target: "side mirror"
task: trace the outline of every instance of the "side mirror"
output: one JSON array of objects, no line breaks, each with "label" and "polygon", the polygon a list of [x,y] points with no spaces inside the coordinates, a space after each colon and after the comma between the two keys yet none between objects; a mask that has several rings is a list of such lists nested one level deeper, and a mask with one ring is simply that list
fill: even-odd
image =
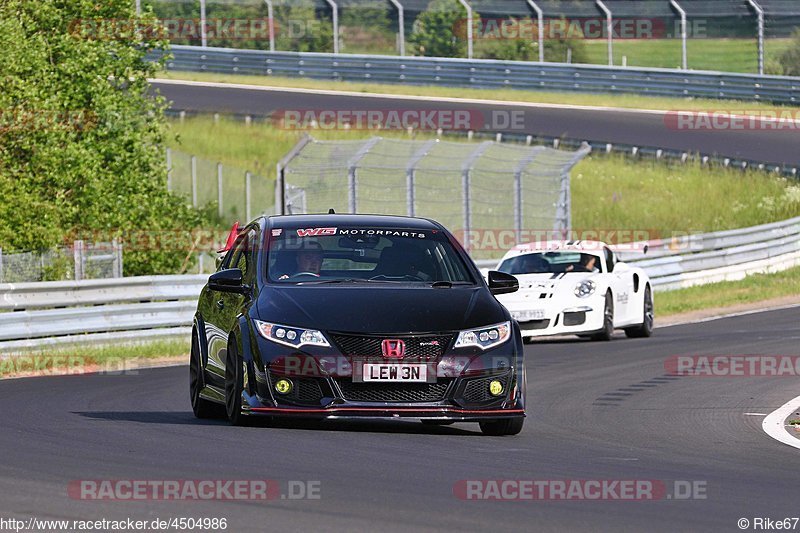
[{"label": "side mirror", "polygon": [[208,285],[211,290],[224,292],[241,293],[245,292],[248,288],[243,283],[243,272],[239,269],[227,269],[214,273],[209,278]]},{"label": "side mirror", "polygon": [[516,292],[519,288],[519,281],[515,276],[499,271],[488,271],[488,285],[492,294],[496,295]]}]

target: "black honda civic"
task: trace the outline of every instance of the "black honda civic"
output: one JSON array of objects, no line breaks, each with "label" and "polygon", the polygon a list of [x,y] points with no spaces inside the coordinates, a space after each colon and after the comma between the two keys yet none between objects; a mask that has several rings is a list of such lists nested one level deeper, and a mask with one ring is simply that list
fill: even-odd
[{"label": "black honda civic", "polygon": [[226,415],[233,424],[245,424],[256,416],[331,419],[419,419],[428,425],[478,421],[483,434],[514,435],[522,430],[525,414],[525,377],[522,341],[518,325],[493,295],[518,290],[516,277],[491,271],[486,282],[461,245],[443,226],[429,219],[392,216],[329,214],[262,217],[233,232],[217,270],[201,292],[193,326],[190,368],[190,388],[193,411],[200,418]]}]

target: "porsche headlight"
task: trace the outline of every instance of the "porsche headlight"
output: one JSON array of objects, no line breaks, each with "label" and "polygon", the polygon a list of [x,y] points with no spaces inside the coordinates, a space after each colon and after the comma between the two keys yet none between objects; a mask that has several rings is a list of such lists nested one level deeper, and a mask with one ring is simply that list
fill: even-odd
[{"label": "porsche headlight", "polygon": [[596,289],[596,285],[594,281],[590,280],[584,280],[575,285],[574,293],[577,297],[581,298],[585,298],[590,296],[594,293]]},{"label": "porsche headlight", "polygon": [[459,332],[454,348],[459,348],[471,346],[475,346],[485,350],[502,344],[510,338],[511,334],[511,330],[510,321],[482,328],[467,330]]},{"label": "porsche headlight", "polygon": [[287,346],[297,348],[304,346],[311,346],[330,347],[329,343],[323,334],[317,330],[298,328],[254,320],[255,324],[260,335],[266,339]]}]

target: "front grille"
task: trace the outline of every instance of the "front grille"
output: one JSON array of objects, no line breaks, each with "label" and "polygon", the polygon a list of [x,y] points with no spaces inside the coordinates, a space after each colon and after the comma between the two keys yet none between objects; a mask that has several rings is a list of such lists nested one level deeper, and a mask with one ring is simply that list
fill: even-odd
[{"label": "front grille", "polygon": [[[322,399],[325,395],[320,384],[320,378],[302,378],[287,376],[285,378],[291,380],[293,386],[291,392],[285,395],[277,393],[273,388],[273,394],[276,400],[280,402],[286,402],[307,405],[319,405]],[[275,376],[270,373],[270,386],[274,387],[274,382],[284,376]]]},{"label": "front grille", "polygon": [[452,380],[444,379],[434,383],[360,383],[345,379],[336,379],[345,400],[359,402],[402,402],[406,403],[435,402],[443,400]]},{"label": "front grille", "polygon": [[584,323],[586,318],[586,313],[582,311],[576,312],[565,312],[564,315],[564,322],[563,322],[565,326],[571,326],[580,325]]},{"label": "front grille", "polygon": [[535,320],[520,323],[520,328],[524,330],[541,329],[546,329],[550,323],[550,319],[543,319],[539,320]]},{"label": "front grille", "polygon": [[[501,376],[493,376],[468,380],[461,398],[467,403],[485,403],[491,401],[495,401],[505,396],[508,388],[509,378],[509,374]],[[492,380],[497,380],[502,383],[504,392],[499,396],[492,396],[489,391],[489,385]]]},{"label": "front grille", "polygon": [[405,353],[404,358],[433,359],[440,357],[448,347],[453,338],[452,334],[435,335],[401,336],[384,335],[378,336],[369,336],[346,334],[332,334],[331,336],[334,342],[345,356],[354,357],[382,357],[382,341],[386,339],[399,339],[405,341]]}]

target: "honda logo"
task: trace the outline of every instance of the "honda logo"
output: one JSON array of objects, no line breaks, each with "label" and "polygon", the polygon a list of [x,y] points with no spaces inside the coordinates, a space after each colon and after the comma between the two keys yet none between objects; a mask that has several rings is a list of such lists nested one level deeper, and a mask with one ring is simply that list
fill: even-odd
[{"label": "honda logo", "polygon": [[382,341],[382,353],[385,358],[395,358],[399,359],[404,357],[405,351],[405,341],[398,339],[386,339]]}]

